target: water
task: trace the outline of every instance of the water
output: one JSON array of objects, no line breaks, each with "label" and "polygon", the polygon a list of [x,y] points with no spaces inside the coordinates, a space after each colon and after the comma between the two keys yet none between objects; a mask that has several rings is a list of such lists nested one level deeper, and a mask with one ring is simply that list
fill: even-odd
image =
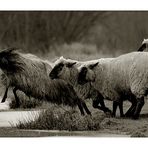
[{"label": "water", "polygon": [[35,117],[39,115],[40,111],[38,110],[36,111],[1,111],[0,114],[0,127],[11,127],[12,125],[16,125],[19,121],[32,120],[34,120]]}]

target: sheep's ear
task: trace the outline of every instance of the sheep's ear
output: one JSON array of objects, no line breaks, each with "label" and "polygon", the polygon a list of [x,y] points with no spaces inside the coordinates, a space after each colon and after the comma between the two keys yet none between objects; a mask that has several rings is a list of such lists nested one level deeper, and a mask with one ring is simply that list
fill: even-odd
[{"label": "sheep's ear", "polygon": [[90,65],[89,66],[90,69],[92,69],[98,65],[99,63],[100,62],[95,62],[97,63],[94,63]]},{"label": "sheep's ear", "polygon": [[78,62],[69,62],[65,64],[67,65],[66,66],[70,68],[71,67],[77,63]]},{"label": "sheep's ear", "polygon": [[64,60],[64,57],[62,56],[58,59],[63,60]]},{"label": "sheep's ear", "polygon": [[143,43],[137,51],[142,52],[140,51],[144,51],[146,48],[146,43],[144,43],[144,45]]}]

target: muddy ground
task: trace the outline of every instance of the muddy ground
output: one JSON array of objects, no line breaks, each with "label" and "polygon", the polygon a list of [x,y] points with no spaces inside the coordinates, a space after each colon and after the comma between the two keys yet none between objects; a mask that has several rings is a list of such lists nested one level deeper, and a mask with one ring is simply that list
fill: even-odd
[{"label": "muddy ground", "polygon": [[[109,133],[126,133],[126,135],[130,135],[132,137],[147,137],[148,135],[148,101],[146,100],[145,99],[145,104],[141,112],[140,118],[138,120],[134,120],[129,118],[123,118],[119,117],[119,110],[118,110],[116,118],[110,118],[106,117],[101,123],[101,128],[105,131],[103,132],[107,131]],[[127,101],[125,101],[124,104],[124,111],[125,113],[128,109],[130,105],[131,104]],[[112,103],[110,102],[106,102],[106,105],[111,107]]]}]

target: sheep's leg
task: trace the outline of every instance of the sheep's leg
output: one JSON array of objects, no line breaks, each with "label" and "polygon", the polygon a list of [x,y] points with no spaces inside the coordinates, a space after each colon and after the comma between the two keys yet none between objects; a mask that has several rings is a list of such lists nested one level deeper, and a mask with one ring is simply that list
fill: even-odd
[{"label": "sheep's leg", "polygon": [[[93,100],[93,104],[92,105],[93,107],[103,111],[106,113],[107,112],[111,113],[111,110],[105,106],[104,101],[105,100],[98,98],[100,99]],[[100,104],[102,106],[97,105]]]},{"label": "sheep's leg", "polygon": [[104,99],[104,98],[99,99],[101,98],[98,99],[98,100],[101,106],[102,110],[106,113],[107,112],[111,113],[111,110],[105,106]]},{"label": "sheep's leg", "polygon": [[82,102],[79,100],[78,103],[79,104],[77,104],[82,116],[86,115],[85,114],[83,108]]},{"label": "sheep's leg", "polygon": [[119,104],[120,116],[121,117],[125,117],[124,113],[123,112],[123,102],[122,100]]},{"label": "sheep's leg", "polygon": [[131,106],[125,114],[126,117],[132,117],[135,111],[137,103],[137,100],[135,98],[131,98],[131,100],[128,100],[133,104]]},{"label": "sheep's leg", "polygon": [[114,101],[113,102],[113,108],[112,117],[115,117],[116,115],[116,111],[119,104],[118,102]]},{"label": "sheep's leg", "polygon": [[16,104],[16,108],[19,108],[20,106],[20,101],[16,93],[17,90],[19,90],[15,87],[13,90],[14,96],[15,96]]},{"label": "sheep's leg", "polygon": [[1,103],[5,102],[5,100],[6,100],[9,87],[6,87],[6,89],[2,100]]},{"label": "sheep's leg", "polygon": [[82,104],[84,108],[84,109],[88,115],[91,115],[91,113],[86,105],[85,101],[84,103],[83,101]]},{"label": "sheep's leg", "polygon": [[133,103],[132,105],[125,114],[126,117],[132,117],[135,111],[136,107],[135,103],[134,105]]},{"label": "sheep's leg", "polygon": [[144,101],[144,97],[140,98],[138,98],[138,100],[135,111],[133,117],[133,119],[138,119],[142,108],[143,107],[145,102]]}]

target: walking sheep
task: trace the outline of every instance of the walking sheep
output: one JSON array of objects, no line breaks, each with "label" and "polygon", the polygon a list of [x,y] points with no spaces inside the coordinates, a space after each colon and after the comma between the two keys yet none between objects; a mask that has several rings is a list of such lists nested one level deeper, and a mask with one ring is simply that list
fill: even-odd
[{"label": "walking sheep", "polygon": [[[88,98],[92,98],[93,100],[93,107],[105,111],[103,112],[107,112],[111,113],[111,112],[106,106],[105,108],[104,99],[102,96],[99,92],[92,88],[90,83],[87,83],[83,86],[79,85],[77,81],[78,75],[78,71],[77,67],[83,63],[85,62],[80,62],[75,60],[67,59],[66,59],[62,57],[56,61],[52,70],[49,75],[51,78],[52,79],[62,79],[64,80],[73,86],[79,98],[83,99],[84,100]],[[102,105],[100,106],[99,107],[99,102]]]},{"label": "walking sheep", "polygon": [[[1,103],[5,102],[5,101],[7,97],[8,92],[10,85],[10,83],[8,78],[6,74],[4,73],[1,74],[1,79],[2,83],[5,87],[5,92],[3,98],[2,97]],[[52,63],[48,62],[50,61],[40,59],[36,56],[31,54],[25,54],[28,58],[36,60],[39,59],[37,60],[41,61],[45,64],[46,72],[44,73],[47,73],[47,76],[51,70],[51,67]],[[17,90],[15,87],[13,90],[14,97],[15,95],[16,103],[16,107],[19,107],[20,106],[20,102],[18,97],[17,96],[16,92]]]},{"label": "walking sheep", "polygon": [[148,53],[146,52],[133,52],[123,55],[119,56],[119,57],[106,60],[104,59],[100,59],[91,63],[82,65],[79,69],[80,70],[79,75],[78,81],[82,84],[88,82],[92,82],[92,86],[102,94],[104,98],[109,98],[113,101],[121,102],[124,98],[129,97],[134,99],[135,98],[137,102],[129,109],[129,112],[133,113],[133,119],[138,119],[142,108],[144,104],[144,98],[148,93],[148,63]]},{"label": "walking sheep", "polygon": [[[46,62],[44,62],[35,56],[33,56],[29,54],[23,54],[13,49],[7,49],[0,52],[0,67],[9,80],[9,86],[14,87],[13,91],[15,92],[19,90],[23,91],[27,96],[31,96],[38,99],[48,101],[52,103],[67,105],[73,107],[78,106],[80,110],[82,115],[84,115],[84,110],[82,109],[85,109],[86,113],[90,115],[90,112],[87,107],[84,101],[78,98],[72,86],[62,80],[51,80],[48,75],[49,75],[49,71],[51,71],[51,65],[50,65]],[[15,93],[15,97],[18,97]]]},{"label": "walking sheep", "polygon": [[[5,73],[2,73],[1,75],[1,79],[2,83],[5,87],[5,92],[3,97],[1,101],[1,103],[5,102],[5,101],[7,97],[8,91],[10,86],[10,82],[9,79]],[[49,74],[49,71],[50,73],[52,63],[51,63],[48,61],[39,59],[37,56],[30,54],[25,54],[27,57],[31,59],[43,61],[43,62],[46,66],[45,65],[47,74]],[[16,103],[16,107],[19,107],[20,106],[20,102],[18,97],[17,96],[17,92],[16,94],[17,89],[15,87],[13,90],[13,93],[15,97]]]}]

